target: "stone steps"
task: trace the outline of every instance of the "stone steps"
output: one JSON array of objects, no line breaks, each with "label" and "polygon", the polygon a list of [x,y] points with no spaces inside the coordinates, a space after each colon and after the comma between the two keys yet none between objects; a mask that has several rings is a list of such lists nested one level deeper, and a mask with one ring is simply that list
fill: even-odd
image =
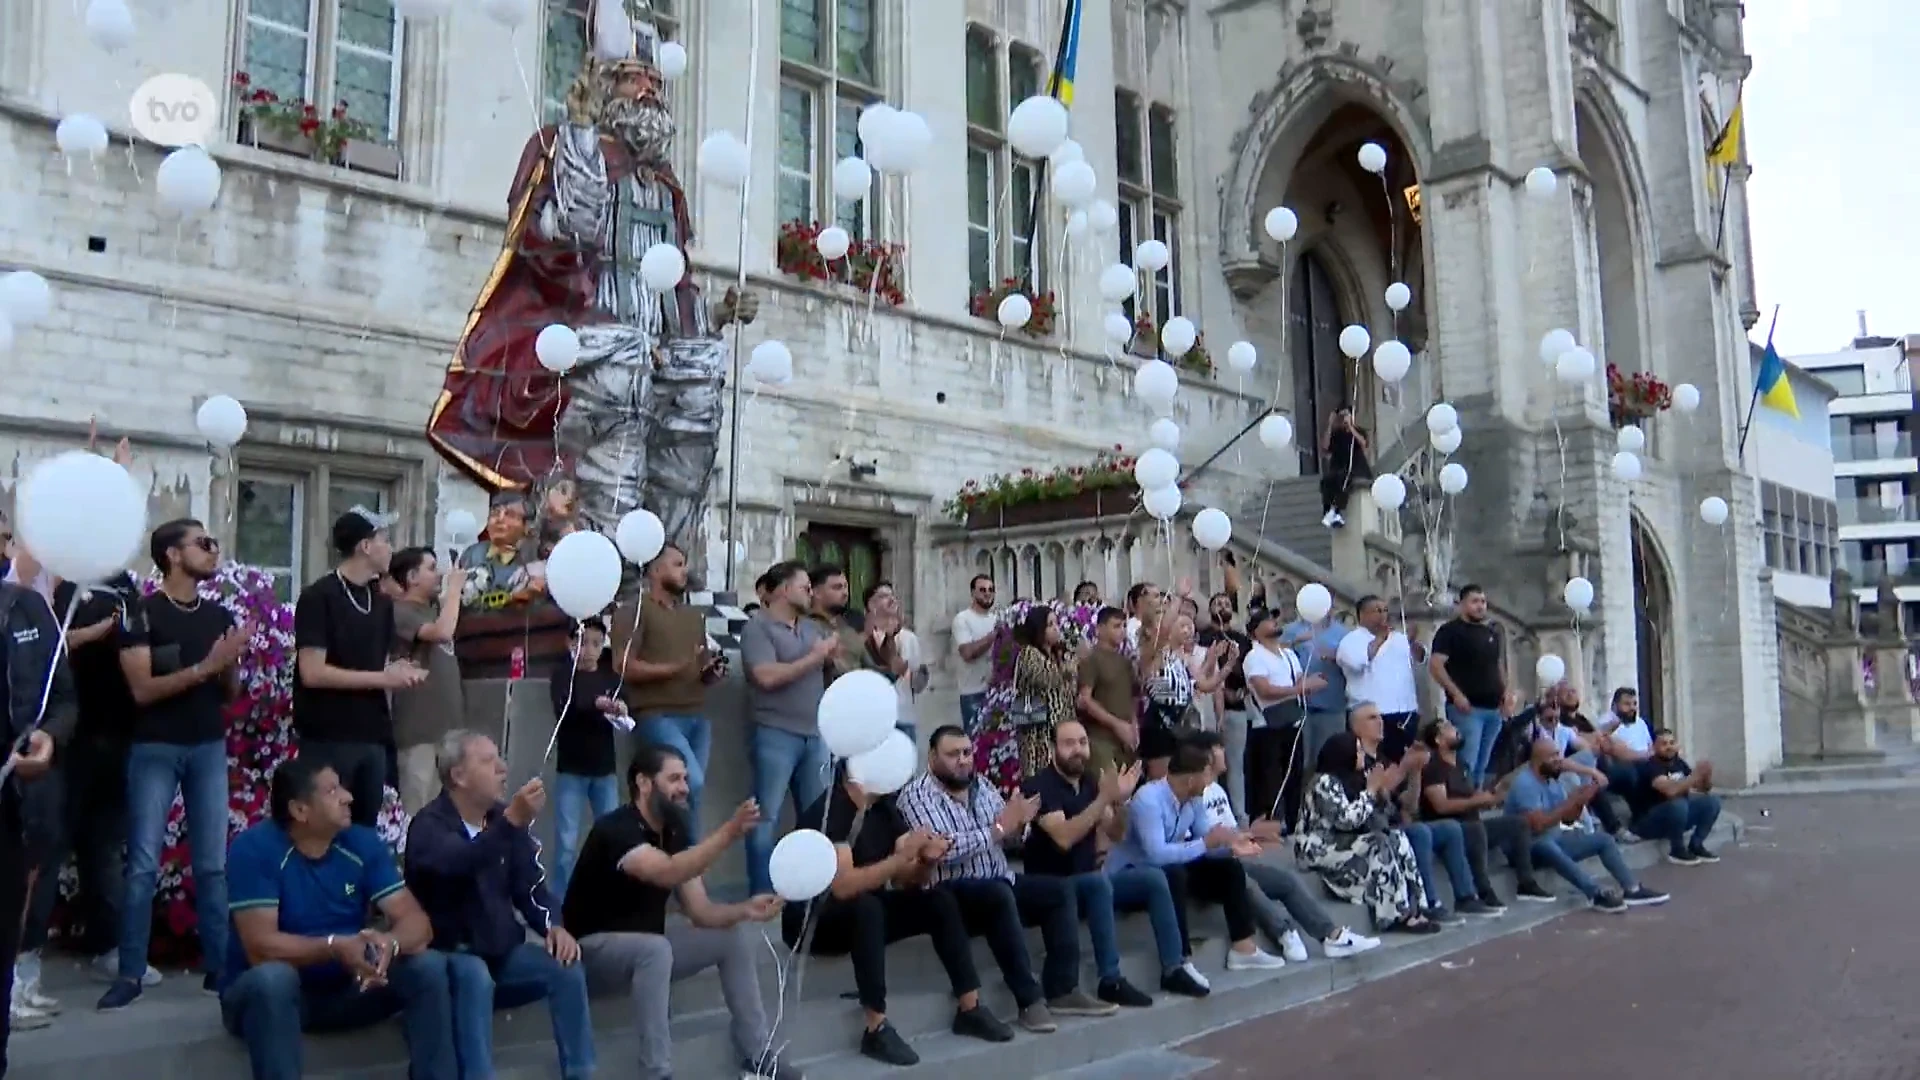
[{"label": "stone steps", "polygon": [[1322,510],[1317,475],[1282,478],[1257,493],[1242,509],[1236,520],[1257,529],[1264,518],[1266,524],[1263,538],[1323,567],[1330,566],[1332,561],[1332,531],[1321,524]]},{"label": "stone steps", "polygon": [[[1154,1006],[1097,1019],[1062,1020],[1060,1033],[1043,1036],[1020,1033],[1012,1043],[990,1044],[949,1034],[953,1006],[938,962],[924,937],[889,948],[889,1018],[922,1055],[922,1064],[908,1070],[880,1066],[856,1054],[861,1011],[852,999],[852,968],[844,958],[807,957],[797,997],[790,991],[775,1040],[813,1076],[850,1080],[868,1076],[928,1077],[962,1066],[973,1075],[1036,1076],[1187,1038],[1192,1034],[1323,997],[1498,935],[1529,927],[1577,907],[1572,890],[1561,883],[1559,904],[1517,904],[1502,918],[1473,920],[1430,937],[1389,936],[1382,948],[1356,959],[1332,962],[1319,957],[1272,972],[1226,972],[1224,923],[1215,907],[1194,910],[1194,933],[1207,937],[1195,960],[1212,982],[1212,996],[1198,1001],[1157,994]],[[79,1075],[137,1075],[146,1080],[243,1080],[249,1073],[243,1046],[223,1030],[217,1003],[199,991],[197,978],[176,974],[120,1014],[100,1014],[90,1008],[103,988],[85,979],[77,962],[49,957],[43,986],[68,1007],[51,1028],[16,1034],[9,1049],[14,1080],[64,1080]],[[673,991],[676,1075],[731,1078],[734,1059],[717,978],[706,974],[676,984]],[[396,1023],[349,1034],[307,1037],[307,1076],[332,1080],[406,1080],[405,1052]],[[550,1024],[542,1005],[495,1014],[495,1061],[499,1077],[522,1080],[555,1075]],[[603,1075],[623,1075],[635,1051],[628,1000],[595,1001],[596,1051]],[[1122,918],[1123,972],[1149,993],[1157,989],[1159,971],[1144,915]],[[976,944],[985,1001],[1009,1021],[1015,1008],[984,945]],[[759,975],[770,1014],[780,1001],[777,961],[788,954],[771,925]],[[1323,897],[1334,920],[1365,929],[1363,912]],[[1650,844],[1629,848],[1630,863],[1647,866],[1659,856]],[[1092,957],[1082,932],[1082,989],[1093,987]],[[1684,890],[1684,876],[1713,869],[1658,874],[1655,880]],[[1734,838],[1738,822],[1729,815],[1721,824],[1722,841]],[[1028,933],[1037,973],[1041,951],[1038,932]],[[1503,890],[1511,892],[1511,874],[1502,870]]]}]

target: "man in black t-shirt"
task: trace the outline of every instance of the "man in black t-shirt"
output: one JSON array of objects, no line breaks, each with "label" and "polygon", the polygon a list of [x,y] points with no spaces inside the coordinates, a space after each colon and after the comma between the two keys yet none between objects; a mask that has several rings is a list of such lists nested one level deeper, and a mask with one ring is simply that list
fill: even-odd
[{"label": "man in black t-shirt", "polygon": [[1477,788],[1486,786],[1488,769],[1505,721],[1517,709],[1517,701],[1509,686],[1503,661],[1499,631],[1489,619],[1485,589],[1470,583],[1459,590],[1456,618],[1442,625],[1434,636],[1428,670],[1447,696],[1447,718],[1461,734],[1461,762]]},{"label": "man in black t-shirt", "polygon": [[[760,809],[751,798],[741,804],[729,819],[700,842],[689,847],[689,780],[685,759],[671,748],[650,744],[642,747],[626,770],[629,803],[596,821],[583,846],[563,904],[563,925],[578,940],[590,990],[597,994],[631,994],[639,1046],[639,1076],[662,1077],[671,1075],[670,991],[672,982],[717,967],[725,999],[734,1014],[731,1028],[741,1069],[775,1080],[800,1080],[801,1072],[786,1063],[766,1060],[771,1033],[755,968],[758,940],[747,924],[774,920],[784,906],[778,896],[760,895],[738,904],[718,904],[709,897],[701,876],[760,820]],[[688,922],[666,922],[668,897],[676,897]]]},{"label": "man in black t-shirt", "polygon": [[150,555],[163,576],[159,590],[130,608],[120,631],[120,665],[137,708],[128,760],[128,855],[117,978],[97,1005],[104,1012],[129,1006],[142,994],[160,850],[169,810],[176,791],[183,799],[194,876],[197,925],[206,971],[204,986],[212,992],[226,956],[228,921],[225,871],[229,807],[225,706],[238,693],[238,662],[255,628],[238,625],[220,602],[201,593],[199,585],[215,576],[220,560],[220,545],[196,519],[176,519],[158,526],[150,536]]},{"label": "man in black t-shirt", "polygon": [[389,661],[396,636],[393,603],[376,580],[387,571],[393,552],[388,533],[390,518],[356,506],[334,522],[331,539],[340,564],[302,590],[296,602],[294,628],[297,659],[292,716],[302,755],[331,766],[350,795],[353,823],[372,827],[376,822],[390,778],[389,750],[393,737],[388,692],[411,689],[425,683],[427,672],[407,659]]},{"label": "man in black t-shirt", "polygon": [[1429,721],[1420,731],[1420,741],[1432,751],[1419,779],[1421,819],[1428,820],[1454,820],[1461,826],[1468,863],[1477,897],[1489,910],[1498,911],[1505,908],[1492,884],[1488,868],[1488,849],[1499,847],[1516,872],[1518,899],[1550,903],[1555,896],[1539,884],[1533,873],[1531,854],[1532,831],[1523,819],[1505,814],[1484,815],[1484,811],[1497,811],[1504,801],[1499,795],[1476,789],[1458,756],[1463,738],[1451,722],[1442,719]]},{"label": "man in black t-shirt", "polygon": [[864,1056],[899,1067],[918,1064],[919,1057],[886,1019],[886,945],[914,936],[927,934],[946,973],[957,1005],[951,1031],[993,1042],[1010,1042],[1014,1031],[979,1002],[980,979],[972,957],[968,930],[957,898],[950,890],[926,887],[930,872],[945,844],[929,831],[909,829],[892,796],[872,797],[847,779],[845,761],[836,764],[833,786],[797,817],[795,829],[817,829],[835,844],[840,863],[829,892],[813,905],[790,905],[784,912],[783,935],[791,948],[800,942],[811,906],[814,928],[810,951],[827,955],[850,954],[865,1022],[859,1049]]}]

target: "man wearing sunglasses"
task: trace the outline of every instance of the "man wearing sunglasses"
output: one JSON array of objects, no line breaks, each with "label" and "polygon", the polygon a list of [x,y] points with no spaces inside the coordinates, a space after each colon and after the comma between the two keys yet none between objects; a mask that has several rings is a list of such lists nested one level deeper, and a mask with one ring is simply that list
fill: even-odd
[{"label": "man wearing sunglasses", "polygon": [[176,790],[183,796],[199,930],[207,971],[203,985],[212,992],[227,948],[226,840],[229,796],[223,711],[238,689],[237,665],[254,628],[239,626],[219,601],[201,593],[200,585],[214,577],[220,562],[220,545],[196,519],[177,519],[158,526],[150,536],[150,556],[163,575],[159,590],[131,607],[121,630],[120,664],[137,707],[128,762],[128,847],[126,887],[121,914],[118,978],[97,1004],[102,1011],[124,1009],[139,998],[146,968],[159,855],[168,811]]}]

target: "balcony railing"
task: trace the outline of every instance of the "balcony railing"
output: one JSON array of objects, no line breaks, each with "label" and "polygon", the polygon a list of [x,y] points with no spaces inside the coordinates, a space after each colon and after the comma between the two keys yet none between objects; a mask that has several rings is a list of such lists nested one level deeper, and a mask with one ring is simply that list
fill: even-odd
[{"label": "balcony railing", "polygon": [[1852,563],[1848,568],[1852,576],[1855,587],[1877,587],[1884,582],[1896,586],[1920,586],[1920,561],[1907,561],[1866,560]]},{"label": "balcony railing", "polygon": [[1909,432],[1900,432],[1891,435],[1869,434],[1859,434],[1839,436],[1834,439],[1833,452],[1836,463],[1873,461],[1915,457],[1914,435]]},{"label": "balcony railing", "polygon": [[1845,498],[1838,500],[1839,523],[1843,526],[1854,525],[1871,525],[1908,522],[1920,524],[1920,496],[1909,495],[1888,500],[1877,497]]}]

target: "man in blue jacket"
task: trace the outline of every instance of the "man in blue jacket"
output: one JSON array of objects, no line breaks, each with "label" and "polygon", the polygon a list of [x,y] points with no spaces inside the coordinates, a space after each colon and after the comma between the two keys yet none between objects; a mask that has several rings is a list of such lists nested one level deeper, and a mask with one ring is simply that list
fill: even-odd
[{"label": "man in blue jacket", "polygon": [[556,924],[557,911],[538,861],[539,847],[528,828],[547,800],[542,782],[535,778],[505,800],[507,766],[491,739],[472,731],[456,730],[442,738],[435,761],[443,791],[411,820],[406,846],[404,879],[429,916],[433,930],[432,949],[449,955],[454,1040],[462,1076],[491,1076],[492,1014],[496,1008],[515,1008],[546,998],[564,1079],[576,1080],[593,1074],[594,1054],[587,987],[576,941]]}]

